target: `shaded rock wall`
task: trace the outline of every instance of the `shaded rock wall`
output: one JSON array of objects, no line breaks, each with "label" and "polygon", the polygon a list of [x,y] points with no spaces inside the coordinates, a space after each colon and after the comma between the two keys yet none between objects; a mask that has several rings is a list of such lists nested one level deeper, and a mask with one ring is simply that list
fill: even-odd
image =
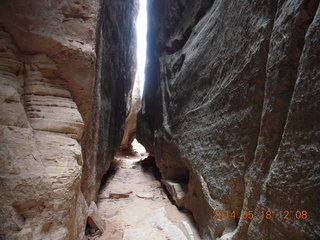
[{"label": "shaded rock wall", "polygon": [[134,25],[137,8],[136,1],[131,1],[121,6],[117,0],[93,1],[14,1],[0,1],[0,183],[0,239],[82,239],[86,222],[88,203],[96,198],[101,179],[108,167],[113,156],[115,148],[119,146],[123,130],[135,69],[135,40]]},{"label": "shaded rock wall", "polygon": [[123,137],[121,141],[120,149],[123,150],[132,150],[132,146],[131,144],[135,138],[136,132],[137,115],[141,107],[140,82],[138,76],[134,83],[131,100],[130,103],[130,108],[129,113],[126,118],[125,125],[125,127]]},{"label": "shaded rock wall", "polygon": [[[320,88],[319,83],[319,62],[320,18],[319,1],[282,0],[276,1],[205,1],[152,1],[148,5],[149,22],[146,80],[141,111],[138,116],[138,140],[143,143],[150,153],[154,154],[165,184],[179,205],[191,210],[202,231],[203,239],[318,239],[320,235],[318,209],[320,195],[319,180],[319,136],[320,132],[319,111]],[[309,215],[307,220],[279,219],[279,210],[293,211],[306,210]],[[257,217],[263,211],[271,210],[274,214],[273,220],[254,218],[250,220],[239,217],[243,211],[253,211]],[[236,211],[237,218],[212,219],[212,210]]]},{"label": "shaded rock wall", "polygon": [[124,4],[120,1],[114,0],[105,0],[101,7],[100,27],[97,33],[98,56],[96,74],[95,86],[93,92],[93,98],[92,111],[89,125],[83,140],[84,151],[83,152],[85,161],[82,179],[82,190],[89,201],[94,200],[99,189],[102,177],[110,165],[116,151],[119,146],[123,135],[126,116],[128,115],[136,69],[136,47],[135,20],[137,15],[138,5],[136,0],[131,0]]}]

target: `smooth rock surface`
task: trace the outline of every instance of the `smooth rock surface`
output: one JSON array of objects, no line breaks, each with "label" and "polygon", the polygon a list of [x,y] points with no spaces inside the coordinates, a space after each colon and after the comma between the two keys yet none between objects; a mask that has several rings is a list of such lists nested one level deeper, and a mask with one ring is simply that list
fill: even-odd
[{"label": "smooth rock surface", "polygon": [[145,240],[151,239],[152,240],[164,240],[168,239],[173,240],[187,240],[186,236],[185,236],[181,230],[177,227],[167,218],[165,208],[162,207],[154,211],[145,219],[144,223],[144,227],[138,228],[129,228],[124,231],[122,240],[134,240],[138,239]]},{"label": "smooth rock surface", "polygon": [[[320,193],[319,183],[319,134],[320,130],[319,113],[319,65],[320,61],[319,46],[319,1],[282,0],[278,1],[205,1],[164,1],[149,1],[149,23],[146,77],[142,108],[138,115],[137,138],[155,158],[163,179],[187,185],[185,196],[177,201],[178,205],[191,210],[201,229],[203,239],[318,239],[320,235],[320,220],[317,213]],[[237,218],[212,219],[212,210],[236,211]],[[307,210],[308,220],[295,219],[294,214],[297,210]],[[274,212],[272,220],[258,218],[262,210]],[[251,220],[239,218],[244,211],[253,211],[256,217]],[[291,210],[291,219],[280,219],[278,211]]]}]

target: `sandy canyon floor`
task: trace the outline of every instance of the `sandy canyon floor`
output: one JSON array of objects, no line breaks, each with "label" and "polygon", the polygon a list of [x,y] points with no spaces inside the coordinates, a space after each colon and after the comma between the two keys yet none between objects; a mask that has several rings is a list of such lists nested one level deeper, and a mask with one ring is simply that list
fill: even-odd
[{"label": "sandy canyon floor", "polygon": [[100,236],[93,237],[89,239],[110,240],[118,240],[122,239],[127,240],[200,240],[197,229],[196,229],[190,213],[178,209],[170,200],[162,187],[160,182],[156,177],[156,173],[154,164],[151,159],[142,160],[147,155],[134,154],[128,155],[118,154],[114,160],[100,192],[97,204],[99,212],[106,225],[106,231]]}]

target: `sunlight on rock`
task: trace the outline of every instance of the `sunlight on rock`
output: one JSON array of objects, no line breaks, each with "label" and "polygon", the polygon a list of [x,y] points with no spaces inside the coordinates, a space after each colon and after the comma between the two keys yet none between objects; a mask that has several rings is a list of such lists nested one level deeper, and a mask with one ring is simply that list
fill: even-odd
[{"label": "sunlight on rock", "polygon": [[135,151],[139,153],[146,153],[146,150],[143,145],[141,145],[135,138],[132,143],[132,147],[133,151]]}]

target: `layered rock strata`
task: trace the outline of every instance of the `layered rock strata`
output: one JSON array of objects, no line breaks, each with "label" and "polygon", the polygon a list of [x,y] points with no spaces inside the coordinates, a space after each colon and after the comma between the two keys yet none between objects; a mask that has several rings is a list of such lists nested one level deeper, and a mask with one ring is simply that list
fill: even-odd
[{"label": "layered rock strata", "polygon": [[2,239],[79,239],[86,221],[86,203],[80,188],[83,161],[80,142],[84,126],[82,118],[75,103],[71,97],[71,92],[65,87],[65,81],[53,74],[57,68],[55,63],[44,53],[33,55],[20,55],[9,34],[2,29],[0,33],[1,83],[1,147],[0,151],[1,161],[1,220],[0,235]]},{"label": "layered rock strata", "polygon": [[[146,78],[142,107],[138,117],[138,139],[155,158],[165,184],[179,205],[191,210],[202,231],[203,239],[318,239],[320,235],[320,220],[317,213],[320,193],[319,183],[319,136],[320,132],[319,115],[320,98],[319,69],[320,14],[319,1],[285,1],[211,1],[150,1],[148,7],[149,23]],[[213,211],[236,212],[236,218],[228,217],[213,219]],[[309,214],[306,220],[296,219],[295,212],[304,210]],[[274,214],[272,219],[260,218],[261,211],[270,211]],[[244,219],[241,215],[250,210],[256,215],[253,219]],[[290,219],[280,219],[279,211],[290,211]]]},{"label": "layered rock strata", "polygon": [[124,6],[115,0],[95,1],[0,1],[0,182],[0,239],[83,239],[88,213],[88,204],[96,199],[101,179],[108,167],[113,156],[114,148],[118,147],[122,136],[127,108],[135,70],[135,38],[134,25],[137,8],[136,1],[130,1]]}]

